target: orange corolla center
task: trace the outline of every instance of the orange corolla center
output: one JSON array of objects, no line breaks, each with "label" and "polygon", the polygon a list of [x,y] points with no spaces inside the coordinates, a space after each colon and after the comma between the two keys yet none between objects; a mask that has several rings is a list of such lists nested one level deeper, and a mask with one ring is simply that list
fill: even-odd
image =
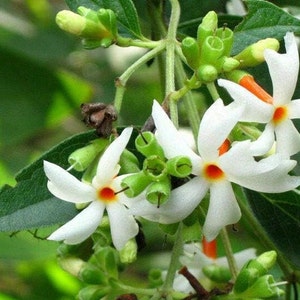
[{"label": "orange corolla center", "polygon": [[275,111],[273,115],[273,119],[272,119],[275,124],[277,124],[286,119],[288,114],[287,109],[286,107],[282,106],[281,107],[277,107],[275,110]]},{"label": "orange corolla center", "polygon": [[219,150],[219,156],[220,156],[225,153],[229,150],[231,144],[229,140],[230,139],[225,139],[225,140],[221,146],[220,146],[218,150]]},{"label": "orange corolla center", "polygon": [[113,201],[116,199],[116,195],[113,189],[109,187],[105,187],[98,190],[98,196],[99,200],[104,201],[108,201],[106,202]]},{"label": "orange corolla center", "polygon": [[218,180],[224,178],[225,174],[224,173],[217,165],[213,164],[209,164],[204,167],[204,175],[208,180],[212,180],[213,181]]},{"label": "orange corolla center", "polygon": [[217,257],[217,243],[215,239],[209,242],[204,238],[203,238],[202,242],[202,246],[203,252],[206,256],[212,258],[212,259],[216,259]]}]

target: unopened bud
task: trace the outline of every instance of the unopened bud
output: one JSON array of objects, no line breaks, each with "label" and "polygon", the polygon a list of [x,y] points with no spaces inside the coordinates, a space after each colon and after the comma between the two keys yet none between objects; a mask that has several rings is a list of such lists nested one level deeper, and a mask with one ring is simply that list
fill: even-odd
[{"label": "unopened bud", "polygon": [[145,188],[152,182],[150,178],[142,171],[125,177],[121,182],[121,186],[124,190],[125,195],[129,197],[135,197],[145,190]]},{"label": "unopened bud", "polygon": [[218,72],[216,68],[214,66],[205,64],[205,65],[200,66],[197,71],[197,76],[199,79],[200,80],[206,83],[215,81],[218,77]]},{"label": "unopened bud", "polygon": [[217,28],[218,22],[218,18],[217,14],[213,11],[210,11],[204,16],[201,23],[198,28],[197,33],[197,41],[200,47],[204,42],[205,39],[209,36],[213,35],[214,32]]},{"label": "unopened bud", "polygon": [[276,251],[272,250],[271,251],[265,252],[256,258],[252,260],[248,263],[247,268],[255,268],[258,272],[260,276],[265,275],[268,270],[272,267],[273,267],[276,261],[277,255]]},{"label": "unopened bud", "polygon": [[273,38],[268,38],[259,41],[247,47],[241,52],[235,56],[233,57],[236,59],[240,62],[240,66],[241,68],[248,67],[252,67],[257,65],[265,61],[264,55],[264,51],[267,49],[271,49],[275,51],[278,51],[279,47],[279,41]]},{"label": "unopened bud", "polygon": [[121,263],[129,264],[135,261],[137,257],[137,253],[138,249],[136,241],[134,239],[130,239],[125,245],[124,248],[119,251],[120,259]]},{"label": "unopened bud", "polygon": [[199,47],[197,42],[194,38],[188,37],[184,38],[181,45],[182,51],[183,53],[186,58],[187,62],[192,69],[197,69],[198,65],[199,67],[199,62],[200,54]]},{"label": "unopened bud", "polygon": [[86,283],[91,284],[107,284],[107,277],[105,273],[95,266],[91,264],[87,263],[83,266],[78,275],[79,279]]},{"label": "unopened bud", "polygon": [[97,300],[101,299],[110,292],[111,287],[107,286],[103,286],[97,285],[96,286],[90,285],[92,286],[88,286],[80,290],[79,294],[78,295],[78,299],[83,300]]},{"label": "unopened bud", "polygon": [[259,276],[258,271],[255,269],[248,269],[245,265],[243,268],[238,275],[238,276],[234,285],[234,292],[237,293],[241,293],[248,289],[258,278]]},{"label": "unopened bud", "polygon": [[136,156],[130,151],[126,149],[125,148],[121,155],[119,163],[121,167],[119,174],[126,174],[135,173],[140,171],[139,164],[139,162]]},{"label": "unopened bud", "polygon": [[240,66],[240,62],[237,60],[231,57],[225,57],[225,55],[222,63],[222,67],[221,68],[223,72],[230,72],[239,67]]},{"label": "unopened bud", "polygon": [[230,271],[227,267],[215,265],[216,264],[211,264],[213,265],[209,265],[202,268],[202,270],[206,277],[207,277],[211,280],[218,283],[227,283],[231,278],[232,277]]}]

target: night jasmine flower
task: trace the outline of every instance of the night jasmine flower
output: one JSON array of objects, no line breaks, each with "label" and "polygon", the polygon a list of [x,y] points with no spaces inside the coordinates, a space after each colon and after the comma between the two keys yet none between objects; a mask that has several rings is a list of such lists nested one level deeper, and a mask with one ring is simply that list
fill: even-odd
[{"label": "night jasmine flower", "polygon": [[285,42],[286,53],[280,54],[273,50],[268,49],[263,53],[268,66],[273,86],[273,95],[272,97],[266,93],[261,93],[252,91],[250,87],[245,88],[238,84],[227,80],[219,79],[218,84],[226,89],[234,100],[239,103],[243,103],[247,107],[241,117],[240,121],[264,123],[266,125],[262,134],[251,146],[254,155],[262,155],[269,151],[276,139],[276,152],[280,153],[288,157],[297,153],[300,149],[300,135],[293,123],[292,119],[300,118],[300,99],[291,100],[294,93],[298,77],[299,65],[299,56],[296,41],[293,33],[288,32],[284,38]]},{"label": "night jasmine flower", "polygon": [[283,192],[297,187],[300,183],[300,178],[289,176],[288,172],[295,166],[296,161],[284,160],[278,155],[273,155],[258,162],[253,158],[250,148],[250,140],[235,143],[220,155],[220,148],[226,140],[229,134],[240,118],[244,111],[244,107],[235,102],[225,106],[220,98],[204,114],[199,130],[198,141],[198,154],[189,148],[180,135],[172,122],[158,103],[154,100],[152,114],[157,130],[157,139],[164,151],[165,155],[168,159],[180,155],[188,156],[192,163],[192,174],[196,176],[183,185],[172,190],[169,200],[158,207],[144,200],[135,202],[130,209],[133,214],[138,215],[150,220],[168,224],[177,222],[184,219],[197,207],[209,190],[210,198],[209,207],[203,228],[203,233],[208,241],[213,240],[224,226],[238,222],[241,216],[241,212],[231,185],[232,182],[256,191],[265,192]]},{"label": "night jasmine flower", "polygon": [[62,200],[74,203],[91,203],[71,220],[50,235],[47,239],[58,241],[62,240],[67,244],[76,244],[80,243],[86,239],[94,232],[101,222],[105,209],[107,212],[109,220],[113,244],[119,250],[123,248],[129,239],[133,238],[138,232],[138,226],[133,216],[128,211],[125,205],[128,200],[124,193],[122,193],[121,182],[124,176],[117,176],[119,172],[120,167],[118,163],[121,155],[128,142],[132,132],[132,128],[126,128],[119,137],[112,142],[101,157],[98,164],[96,174],[91,184],[82,182],[60,167],[50,162],[44,161],[44,169],[48,180],[48,189],[53,195]]}]

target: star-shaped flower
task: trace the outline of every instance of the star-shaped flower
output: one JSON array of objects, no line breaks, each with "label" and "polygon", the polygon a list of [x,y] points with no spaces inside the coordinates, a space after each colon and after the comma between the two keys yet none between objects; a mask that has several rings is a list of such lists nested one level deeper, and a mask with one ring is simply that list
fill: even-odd
[{"label": "star-shaped flower", "polygon": [[109,218],[113,244],[119,250],[123,248],[128,240],[138,234],[138,226],[133,216],[128,211],[126,204],[128,200],[124,193],[120,192],[122,189],[120,184],[124,176],[120,176],[116,177],[120,168],[118,164],[120,157],[128,142],[132,132],[132,128],[126,128],[119,137],[112,142],[100,158],[95,176],[90,184],[82,182],[66,171],[57,165],[46,161],[44,163],[44,169],[48,180],[48,189],[53,195],[62,200],[74,203],[91,203],[71,220],[50,235],[47,239],[58,241],[64,240],[66,244],[77,244],[82,242],[92,234],[100,224],[105,210],[106,210]]},{"label": "star-shaped flower", "polygon": [[272,146],[276,137],[276,152],[281,153],[288,157],[296,153],[300,150],[300,135],[293,123],[291,119],[300,118],[300,99],[291,101],[292,97],[294,93],[298,77],[299,65],[299,56],[295,38],[292,32],[288,32],[285,37],[285,43],[286,53],[281,54],[269,49],[265,50],[264,56],[268,66],[273,86],[273,96],[266,99],[259,98],[243,87],[237,84],[227,80],[219,79],[217,83],[225,88],[236,102],[240,102],[246,105],[246,109],[242,115],[240,121],[264,123],[266,124],[264,131],[258,140],[252,144],[253,155],[264,155]]},{"label": "star-shaped flower", "polygon": [[289,176],[288,172],[296,165],[295,161],[281,159],[280,155],[273,155],[258,162],[254,159],[250,150],[251,141],[236,142],[228,151],[220,156],[219,149],[224,142],[244,111],[244,107],[235,102],[225,106],[220,98],[205,113],[199,128],[198,143],[198,155],[188,147],[167,115],[158,103],[154,100],[152,114],[157,130],[157,139],[164,151],[165,155],[168,159],[180,155],[190,157],[192,164],[192,174],[196,176],[171,192],[170,199],[165,203],[158,207],[144,200],[138,201],[129,208],[132,213],[153,221],[164,223],[175,223],[187,217],[198,205],[210,190],[210,203],[203,229],[204,236],[209,241],[215,238],[224,226],[235,223],[240,219],[241,215],[231,184],[233,182],[250,189],[262,192],[283,192],[297,187],[300,183],[300,178]]}]

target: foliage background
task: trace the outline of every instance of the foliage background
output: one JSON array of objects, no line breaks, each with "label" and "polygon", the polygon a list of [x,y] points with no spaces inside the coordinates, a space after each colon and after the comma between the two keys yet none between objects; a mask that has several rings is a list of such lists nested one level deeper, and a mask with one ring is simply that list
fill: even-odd
[{"label": "foliage background", "polygon": [[[114,96],[114,80],[141,53],[118,51],[114,46],[108,49],[83,50],[80,40],[61,31],[55,23],[55,15],[60,10],[69,8],[63,0],[13,0],[9,1],[1,0],[0,5],[0,171],[0,186],[14,185],[15,174],[51,147],[68,137],[87,130],[81,121],[79,106],[84,102],[111,102]],[[42,240],[54,228],[46,228],[37,232],[19,232],[12,234],[0,233],[0,299],[53,299],[73,299],[82,284],[57,265],[55,256],[57,244]],[[152,99],[163,99],[156,60],[152,65],[144,67],[128,81],[123,108],[118,125],[142,124],[150,113]],[[226,1],[216,0],[206,1],[192,0],[186,1],[182,0],[181,33],[194,35],[200,19],[210,10],[214,10],[220,14],[225,13]],[[154,241],[155,258],[153,261],[159,266],[163,265],[168,247],[168,241],[158,229],[154,230],[145,229],[150,243]],[[142,30],[150,35],[148,5],[156,1],[134,0],[141,20]],[[143,274],[143,270],[147,268],[147,259],[150,253],[145,253],[137,265],[132,266],[132,278],[139,281]],[[246,235],[243,244],[235,244],[236,249],[258,246],[253,236]],[[296,14],[300,10],[298,1],[278,1],[272,1],[281,6],[290,5]],[[239,16],[224,19],[232,29],[243,19]],[[187,26],[187,22],[195,19],[194,26]],[[203,97],[206,91],[197,92],[197,97]],[[300,90],[297,89],[295,96],[300,99]],[[255,72],[264,72],[264,65]],[[264,83],[270,85],[267,78]]]}]

